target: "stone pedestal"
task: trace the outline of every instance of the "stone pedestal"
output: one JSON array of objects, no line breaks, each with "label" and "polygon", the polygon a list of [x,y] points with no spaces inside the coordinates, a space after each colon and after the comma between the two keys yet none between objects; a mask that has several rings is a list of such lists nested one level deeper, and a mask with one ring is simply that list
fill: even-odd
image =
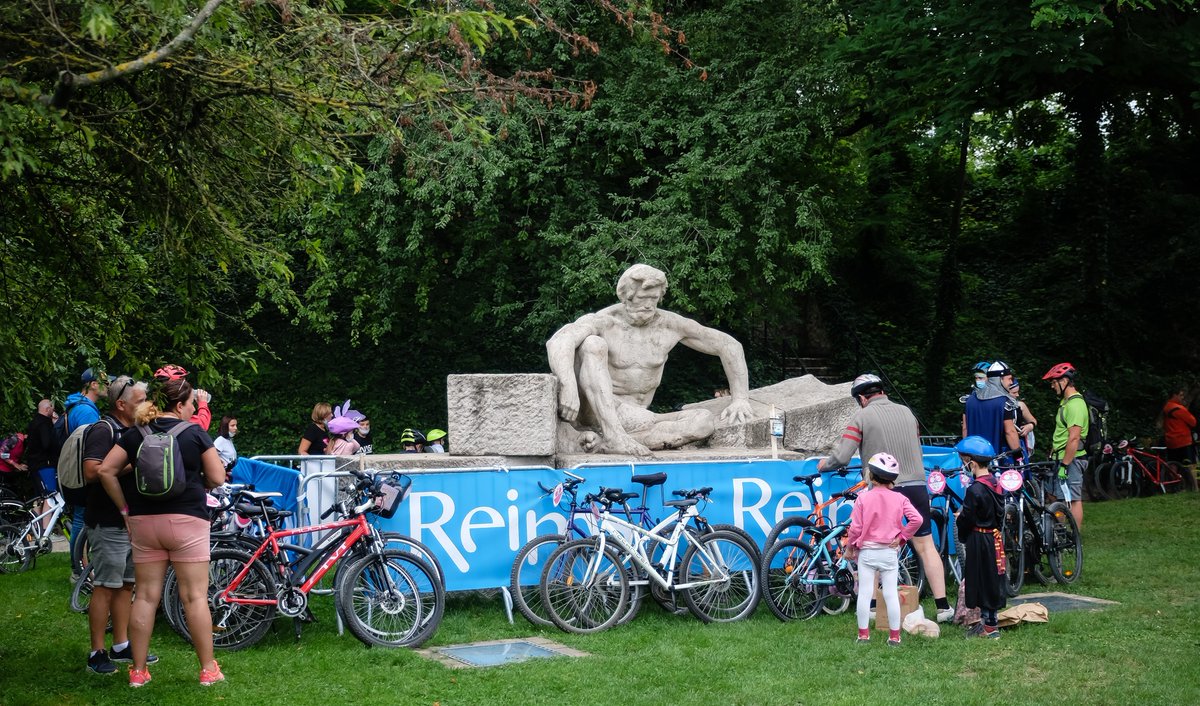
[{"label": "stone pedestal", "polygon": [[456,456],[488,456],[549,457],[555,454],[557,411],[557,380],[552,374],[474,374],[470,375],[449,375],[447,381],[448,427],[451,453]]}]

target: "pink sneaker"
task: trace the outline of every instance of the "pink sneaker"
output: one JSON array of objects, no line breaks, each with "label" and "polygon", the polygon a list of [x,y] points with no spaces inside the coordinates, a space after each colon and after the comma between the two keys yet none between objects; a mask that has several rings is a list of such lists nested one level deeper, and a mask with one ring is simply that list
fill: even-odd
[{"label": "pink sneaker", "polygon": [[226,680],[216,660],[214,659],[212,663],[212,669],[208,669],[202,668],[200,674],[199,681],[202,686],[210,686],[214,684]]},{"label": "pink sneaker", "polygon": [[151,676],[147,667],[141,670],[131,667],[129,673],[129,683],[131,687],[136,688],[142,687],[151,681]]}]

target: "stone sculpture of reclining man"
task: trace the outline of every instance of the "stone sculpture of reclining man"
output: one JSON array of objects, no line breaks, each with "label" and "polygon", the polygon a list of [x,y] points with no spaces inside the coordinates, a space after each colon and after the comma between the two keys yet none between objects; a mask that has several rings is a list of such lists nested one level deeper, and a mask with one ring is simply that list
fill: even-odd
[{"label": "stone sculpture of reclining man", "polygon": [[[549,364],[559,383],[559,415],[567,424],[560,423],[560,438],[567,437],[585,451],[646,456],[653,450],[675,448],[709,437],[715,429],[713,414],[701,409],[656,414],[648,409],[659,386],[667,356],[677,343],[720,358],[729,384],[730,402],[717,420],[722,423],[743,423],[752,417],[748,386],[748,373],[742,345],[730,335],[657,307],[668,287],[665,272],[639,263],[625,271],[617,284],[618,303],[584,316],[558,330],[547,342]],[[576,424],[599,431],[580,431]]]}]

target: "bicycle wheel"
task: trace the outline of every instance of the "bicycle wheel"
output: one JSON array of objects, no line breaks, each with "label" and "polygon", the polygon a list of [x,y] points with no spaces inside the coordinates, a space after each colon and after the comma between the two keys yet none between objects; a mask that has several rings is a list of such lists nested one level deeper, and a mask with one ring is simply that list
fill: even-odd
[{"label": "bicycle wheel", "polygon": [[77,541],[71,542],[71,557],[72,575],[77,574],[82,572],[89,562],[90,552],[90,547],[88,542],[89,528],[85,525],[80,531]]},{"label": "bicycle wheel", "polygon": [[542,601],[552,622],[561,630],[582,634],[599,632],[615,624],[625,610],[629,595],[628,574],[619,555],[609,546],[601,554],[597,538],[586,538],[565,543],[551,554],[543,571],[540,583]]},{"label": "bicycle wheel", "polygon": [[[408,568],[424,563],[413,554],[393,549],[364,556],[349,564],[335,591],[335,597],[347,626],[353,635],[365,644],[392,647],[416,647],[423,643],[437,626],[433,623],[431,631],[422,619],[426,608],[419,588]],[[430,605],[427,610],[433,611],[436,606]]]},{"label": "bicycle wheel", "polygon": [[1025,566],[1023,549],[1021,540],[1022,532],[1020,510],[1016,505],[1008,504],[1005,508],[1002,524],[1002,538],[1006,561],[1006,575],[1005,588],[1008,595],[1013,598],[1019,594],[1024,582]]},{"label": "bicycle wheel", "polygon": [[173,566],[168,566],[164,579],[161,603],[161,608],[168,625],[178,634],[190,643],[190,634],[186,626],[181,599],[178,594],[178,583],[176,574]]},{"label": "bicycle wheel", "polygon": [[[398,549],[415,555],[424,562],[432,569],[433,575],[440,584],[445,588],[445,576],[442,565],[430,547],[418,540],[410,536],[395,532],[380,532],[384,542],[384,549]],[[536,576],[534,583],[536,588]]]},{"label": "bicycle wheel", "polygon": [[1064,503],[1052,503],[1047,511],[1052,519],[1050,536],[1046,538],[1049,566],[1054,577],[1060,584],[1068,584],[1077,581],[1082,572],[1083,560],[1083,550],[1079,530],[1069,507]]},{"label": "bicycle wheel", "polygon": [[761,549],[750,533],[744,529],[733,524],[719,523],[707,525],[710,530],[729,532],[738,536],[743,542],[745,546],[751,550],[752,557],[756,568],[761,565]]},{"label": "bicycle wheel", "polygon": [[699,537],[689,537],[689,547],[683,558],[679,574],[679,583],[715,581],[683,590],[684,600],[690,611],[703,622],[730,622],[742,619],[753,613],[761,597],[758,566],[754,562],[754,551],[740,534],[723,530],[716,530]]},{"label": "bicycle wheel", "polygon": [[538,536],[526,543],[519,551],[514,561],[510,574],[509,590],[514,606],[523,617],[536,626],[547,627],[554,626],[541,600],[540,581],[542,571],[551,553],[568,540],[565,535],[555,534]]},{"label": "bicycle wheel", "polygon": [[1113,463],[1112,461],[1106,461],[1097,465],[1093,468],[1090,464],[1084,475],[1084,493],[1087,500],[1092,501],[1101,501],[1109,499],[1103,489],[1103,483],[1102,479],[1106,478]]},{"label": "bicycle wheel", "polygon": [[816,537],[811,529],[813,525],[812,521],[805,517],[792,516],[783,518],[772,528],[765,541],[761,553],[763,554],[778,541],[782,539],[797,539],[804,540],[811,544]]},{"label": "bicycle wheel", "polygon": [[899,553],[898,559],[899,563],[899,584],[904,585],[910,585],[916,587],[918,596],[922,595],[926,588],[926,579],[923,566],[918,555],[914,549],[911,543],[906,543]]},{"label": "bicycle wheel", "polygon": [[[208,595],[213,626],[213,646],[218,649],[239,650],[259,642],[269,628],[276,612],[276,586],[268,568],[259,559],[250,563],[251,554],[235,549],[219,548],[210,552]],[[249,570],[232,594],[233,598],[271,600],[270,605],[250,605],[228,602],[219,595],[231,585],[234,579],[248,564]],[[180,617],[186,614],[176,592],[177,613]],[[180,624],[188,640],[186,624],[184,619]]]},{"label": "bicycle wheel", "polygon": [[[384,555],[391,566],[399,565],[407,572],[416,588],[416,595],[421,608],[419,629],[405,646],[418,646],[428,640],[436,631],[444,615],[446,595],[445,587],[433,566],[423,557],[411,552],[395,549],[384,549]],[[339,581],[346,581],[350,565],[347,565],[347,571],[339,575]],[[338,604],[339,609],[344,606]],[[345,615],[342,622],[346,622]]]},{"label": "bicycle wheel", "polygon": [[78,613],[86,614],[88,611],[93,588],[93,567],[89,566],[83,568],[78,578],[74,581],[71,594],[69,601],[69,605],[72,610]]},{"label": "bicycle wheel", "polygon": [[781,621],[812,618],[820,611],[828,593],[828,585],[812,583],[815,578],[830,578],[827,570],[822,574],[820,563],[813,560],[813,548],[801,539],[782,539],[770,546],[764,554],[760,572],[762,596],[773,614]]},{"label": "bicycle wheel", "polygon": [[1126,499],[1140,494],[1140,471],[1134,468],[1127,458],[1110,466],[1105,483],[1105,491],[1110,498],[1116,500]]},{"label": "bicycle wheel", "polygon": [[23,503],[15,501],[8,501],[0,502],[0,524],[11,524],[21,527],[25,526],[34,519],[36,515]]},{"label": "bicycle wheel", "polygon": [[0,525],[0,573],[19,573],[29,570],[34,565],[36,554],[33,535],[25,530],[27,525],[20,526],[11,524]]}]

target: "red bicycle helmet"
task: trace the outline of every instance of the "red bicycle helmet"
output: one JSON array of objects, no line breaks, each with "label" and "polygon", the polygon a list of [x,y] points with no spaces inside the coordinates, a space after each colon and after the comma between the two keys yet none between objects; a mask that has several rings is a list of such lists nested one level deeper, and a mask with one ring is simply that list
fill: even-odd
[{"label": "red bicycle helmet", "polygon": [[173,380],[185,378],[188,374],[188,371],[180,366],[172,364],[168,364],[155,371],[154,378],[163,382]]},{"label": "red bicycle helmet", "polygon": [[1073,378],[1076,371],[1074,366],[1068,362],[1063,362],[1054,366],[1043,376],[1042,380],[1051,380],[1064,377]]}]

